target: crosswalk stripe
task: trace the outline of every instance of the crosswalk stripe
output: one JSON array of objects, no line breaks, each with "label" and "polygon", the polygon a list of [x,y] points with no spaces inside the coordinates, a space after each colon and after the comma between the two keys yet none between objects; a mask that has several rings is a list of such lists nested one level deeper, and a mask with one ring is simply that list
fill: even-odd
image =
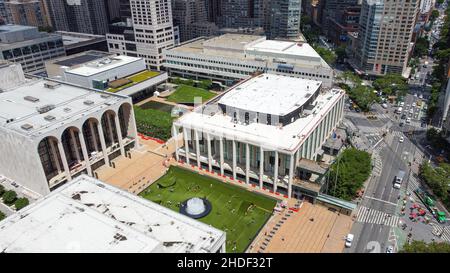
[{"label": "crosswalk stripe", "polygon": [[356,219],[357,222],[363,222],[371,224],[378,224],[390,226],[396,226],[398,225],[399,217],[394,215],[389,214],[381,211],[371,209],[369,210],[368,211],[367,207],[361,206],[358,211]]}]

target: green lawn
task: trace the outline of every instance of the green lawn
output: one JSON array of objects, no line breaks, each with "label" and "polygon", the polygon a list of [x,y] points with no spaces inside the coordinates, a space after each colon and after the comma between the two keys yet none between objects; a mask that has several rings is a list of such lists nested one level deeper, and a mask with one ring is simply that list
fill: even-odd
[{"label": "green lawn", "polygon": [[172,102],[179,103],[194,103],[194,98],[197,97],[201,97],[203,102],[204,102],[214,97],[216,94],[207,90],[190,86],[182,84],[180,84],[175,92],[168,97],[167,99]]},{"label": "green lawn", "polygon": [[206,176],[200,175],[178,167],[171,167],[166,175],[162,177],[139,195],[178,212],[180,208],[178,204],[192,197],[205,197],[212,203],[212,210],[209,215],[198,220],[215,227],[226,232],[227,240],[226,247],[228,252],[236,252],[240,253],[244,252],[249,245],[270,216],[276,203],[276,200],[254,193],[242,188],[228,184]]},{"label": "green lawn", "polygon": [[173,118],[169,112],[152,109],[144,109],[138,106],[134,106],[135,119],[138,132],[148,136],[154,137],[163,140],[168,140],[171,136],[171,132],[172,124],[174,117]]}]

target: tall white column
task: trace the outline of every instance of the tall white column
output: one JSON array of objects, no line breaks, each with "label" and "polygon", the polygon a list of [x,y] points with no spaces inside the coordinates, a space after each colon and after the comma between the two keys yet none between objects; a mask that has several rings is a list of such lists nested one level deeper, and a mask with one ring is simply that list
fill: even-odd
[{"label": "tall white column", "polygon": [[100,142],[101,142],[102,151],[105,163],[106,166],[110,166],[109,158],[108,156],[107,149],[105,141],[104,136],[102,125],[103,124],[99,121],[97,124],[97,128],[99,133]]},{"label": "tall white column", "polygon": [[199,139],[199,135],[197,130],[194,130],[195,143],[196,145],[195,144],[196,152],[196,156],[197,166],[199,169],[201,165],[200,162],[200,150]]},{"label": "tall white column", "polygon": [[70,171],[64,149],[61,141],[59,139],[58,144],[58,148],[61,160],[63,164],[63,165],[67,180],[69,181],[72,179],[71,176]]},{"label": "tall white column", "polygon": [[95,129],[94,131],[93,123],[92,121],[88,121],[89,123],[89,125],[91,133],[92,138],[96,152],[100,151],[99,150],[96,134]]},{"label": "tall white column", "polygon": [[245,155],[246,163],[246,183],[249,184],[250,182],[249,171],[250,173],[250,148],[248,143],[246,143],[246,157]]},{"label": "tall white column", "polygon": [[232,156],[233,156],[232,161],[233,179],[236,179],[236,142],[234,139],[232,142]]},{"label": "tall white column", "polygon": [[224,159],[223,142],[223,138],[224,137],[220,136],[219,141],[220,158],[220,170],[222,177],[224,174]]},{"label": "tall white column", "polygon": [[210,135],[211,134],[207,133],[207,144],[208,160],[208,168],[209,172],[212,172],[212,159],[211,142]]},{"label": "tall white column", "polygon": [[73,129],[69,129],[70,137],[73,148],[75,151],[75,155],[77,159],[77,162],[81,162],[81,160],[75,136]]},{"label": "tall white column", "polygon": [[50,149],[56,165],[58,173],[59,173],[61,172],[61,168],[58,156],[57,157],[56,148],[54,142],[52,139],[49,139]]},{"label": "tall white column", "polygon": [[115,118],[116,133],[117,131],[118,140],[120,148],[121,154],[123,156],[125,156],[125,151],[123,142],[123,138],[121,130],[120,122],[119,119],[118,114],[116,114],[114,120]]},{"label": "tall white column", "polygon": [[288,183],[288,198],[291,198],[292,190],[292,184],[294,172],[294,155],[291,155],[290,158],[289,176]]},{"label": "tall white column", "polygon": [[135,140],[135,148],[140,148],[139,138],[137,134],[137,128],[135,120],[135,116],[133,107],[131,107],[130,114],[130,120],[129,124],[131,125],[133,131],[132,132],[132,136]]},{"label": "tall white column", "polygon": [[189,157],[189,153],[188,138],[187,129],[185,128],[183,128],[183,134],[185,146],[184,148],[185,152],[186,163],[189,165],[190,164]]},{"label": "tall white column", "polygon": [[83,156],[85,161],[86,167],[86,168],[88,175],[92,176],[92,170],[89,157],[87,150],[87,149],[84,136],[82,131],[81,129],[78,133],[80,140],[81,147]]},{"label": "tall white column", "polygon": [[264,151],[262,146],[260,146],[260,168],[259,185],[260,189],[264,188],[263,187],[263,183],[264,167]]},{"label": "tall white column", "polygon": [[172,133],[174,140],[175,144],[174,142],[175,148],[175,156],[177,161],[179,161],[178,140],[178,131],[175,125],[175,123],[172,127]]},{"label": "tall white column", "polygon": [[279,162],[278,151],[275,151],[275,155],[274,172],[274,179],[273,177],[274,182],[273,191],[276,192],[277,192],[278,173],[278,164]]}]

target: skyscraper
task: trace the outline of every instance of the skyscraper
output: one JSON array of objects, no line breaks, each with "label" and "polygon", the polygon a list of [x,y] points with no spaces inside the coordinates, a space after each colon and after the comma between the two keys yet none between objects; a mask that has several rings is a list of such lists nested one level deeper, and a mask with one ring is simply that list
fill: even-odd
[{"label": "skyscraper", "polygon": [[55,30],[96,34],[105,34],[108,30],[108,17],[104,1],[92,0],[44,0],[45,8],[49,15],[52,25]]},{"label": "skyscraper", "polygon": [[267,16],[268,20],[268,24],[266,28],[267,35],[270,39],[279,38],[295,39],[299,37],[300,33],[301,5],[301,0],[272,0],[268,2],[269,7]]},{"label": "skyscraper", "polygon": [[361,10],[359,25],[359,34],[354,47],[354,54],[353,58],[355,66],[364,73],[374,75],[382,75],[388,73],[404,73],[408,61],[410,49],[410,44],[415,23],[419,10],[419,4],[420,0],[363,0]]},{"label": "skyscraper", "polygon": [[181,42],[195,38],[201,36],[209,36],[217,34],[218,30],[217,26],[213,23],[208,21],[207,4],[207,0],[172,0],[172,8],[173,22],[174,26],[178,26],[180,34],[180,40]]},{"label": "skyscraper", "polygon": [[331,29],[331,25],[333,20],[334,20],[339,16],[339,12],[349,7],[356,6],[359,4],[357,3],[362,1],[360,0],[320,0],[319,2],[320,8],[318,8],[322,10],[321,24],[321,28],[324,34],[328,36]]},{"label": "skyscraper", "polygon": [[20,25],[24,25],[40,27],[46,27],[50,25],[48,21],[48,17],[43,6],[43,0],[7,0],[5,3],[6,9],[8,10],[11,22],[9,23]]},{"label": "skyscraper", "polygon": [[130,0],[131,23],[122,28],[118,28],[112,33],[106,34],[109,50],[111,52],[131,56],[144,57],[148,68],[159,70],[163,62],[163,49],[174,45],[174,40],[175,32],[172,19],[171,0]]},{"label": "skyscraper", "polygon": [[227,28],[253,28],[264,27],[266,4],[271,0],[221,0],[216,4],[220,7],[215,10],[219,12],[216,17],[216,22],[220,27]]}]

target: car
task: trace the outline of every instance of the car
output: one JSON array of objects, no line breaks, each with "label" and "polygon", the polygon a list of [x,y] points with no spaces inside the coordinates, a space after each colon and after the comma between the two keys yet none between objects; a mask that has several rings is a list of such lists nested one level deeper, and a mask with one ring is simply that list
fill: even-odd
[{"label": "car", "polygon": [[402,143],[404,142],[404,137],[402,136],[399,138],[399,142]]},{"label": "car", "polygon": [[411,106],[412,108],[415,107],[416,107],[416,102],[413,102]]},{"label": "car", "polygon": [[423,122],[422,121],[421,126],[422,128],[426,128],[427,126],[427,124]]},{"label": "car", "polygon": [[411,108],[409,111],[410,114],[413,114],[414,113],[414,109]]},{"label": "car", "polygon": [[386,109],[388,108],[388,105],[385,103],[383,103],[382,106],[385,110]]},{"label": "car", "polygon": [[360,112],[362,111],[358,108],[356,108],[355,111],[359,113]]},{"label": "car", "polygon": [[404,102],[402,100],[399,104],[399,106],[403,107],[404,106]]},{"label": "car", "polygon": [[354,235],[352,234],[348,234],[345,240],[345,246],[349,248],[350,247],[351,247],[353,239],[354,239]]},{"label": "car", "polygon": [[400,122],[399,125],[401,127],[403,127],[404,123],[402,122]]},{"label": "car", "polygon": [[410,124],[409,123],[411,122],[411,118],[409,116],[406,120],[406,123]]},{"label": "car", "polygon": [[406,117],[407,119],[406,114],[402,114],[401,119],[406,119]]},{"label": "car", "polygon": [[386,252],[387,253],[393,253],[394,249],[393,246],[388,246]]},{"label": "car", "polygon": [[419,96],[420,99],[423,99],[423,95],[421,93]]}]

